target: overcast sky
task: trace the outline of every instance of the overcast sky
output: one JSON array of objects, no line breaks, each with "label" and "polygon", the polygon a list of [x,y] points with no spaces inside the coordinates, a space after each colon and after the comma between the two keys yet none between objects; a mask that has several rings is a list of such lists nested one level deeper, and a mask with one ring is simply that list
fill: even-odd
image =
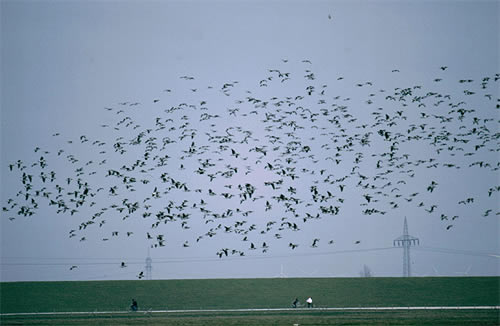
[{"label": "overcast sky", "polygon": [[[498,139],[499,7],[497,1],[98,1],[1,1],[1,206],[1,281],[53,280],[136,279],[149,252],[153,260],[153,278],[304,277],[357,276],[366,264],[375,276],[401,276],[403,250],[393,248],[393,240],[402,235],[404,217],[408,219],[409,233],[421,241],[411,252],[412,275],[500,275]],[[30,207],[33,215],[18,214],[23,206]],[[56,203],[62,199],[68,210],[63,212]],[[136,203],[138,208],[132,212],[127,205]]]}]

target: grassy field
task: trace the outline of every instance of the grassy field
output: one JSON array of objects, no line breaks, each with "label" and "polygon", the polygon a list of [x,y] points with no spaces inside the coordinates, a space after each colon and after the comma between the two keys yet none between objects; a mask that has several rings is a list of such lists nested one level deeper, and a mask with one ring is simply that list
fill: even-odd
[{"label": "grassy field", "polygon": [[[309,278],[260,279],[167,280],[58,282],[26,282],[0,283],[0,313],[40,312],[117,311],[127,310],[132,298],[138,300],[140,310],[234,309],[255,308],[288,308],[296,296],[302,303],[310,295],[316,307],[385,307],[420,306],[500,306],[500,277],[431,277],[426,278]],[[299,311],[246,313],[242,312],[174,314],[155,313],[151,314],[137,313],[100,315],[2,316],[1,324],[60,325],[102,324],[110,325],[145,324],[212,325],[309,325],[499,325],[499,310],[479,311],[365,311]]]},{"label": "grassy field", "polygon": [[295,278],[273,279],[242,279],[119,281],[47,282],[24,282],[0,283],[0,313],[29,312],[86,311],[122,311],[127,309],[133,297],[137,300],[141,309],[166,310],[189,309],[230,309],[253,308],[279,308],[288,307],[296,296],[302,303],[310,295],[313,299],[316,307],[372,307],[411,306],[467,306],[500,305],[500,277],[430,277],[428,278]]},{"label": "grassy field", "polygon": [[222,313],[212,314],[208,313],[196,314],[150,314],[138,313],[77,316],[73,315],[67,316],[36,316],[6,317],[2,318],[2,325],[51,325],[55,326],[98,325],[168,325],[191,326],[197,325],[212,326],[239,326],[284,325],[291,326],[295,324],[302,325],[361,325],[368,326],[385,325],[426,326],[447,325],[451,326],[492,325],[499,325],[499,317],[498,310],[430,311],[413,311],[375,312],[371,311],[323,312],[308,312],[298,311],[283,313]]}]

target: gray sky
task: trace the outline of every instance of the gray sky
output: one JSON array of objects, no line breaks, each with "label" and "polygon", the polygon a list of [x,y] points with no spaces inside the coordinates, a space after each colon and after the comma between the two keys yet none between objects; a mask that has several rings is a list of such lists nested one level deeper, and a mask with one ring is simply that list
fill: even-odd
[{"label": "gray sky", "polygon": [[[9,211],[2,211],[0,281],[53,280],[134,279],[143,270],[148,248],[153,259],[153,278],[265,277],[288,276],[358,276],[365,263],[376,276],[399,276],[402,272],[402,249],[389,249],[402,233],[404,216],[408,219],[410,233],[420,239],[420,248],[411,251],[412,275],[499,275],[499,264],[499,191],[487,192],[500,184],[498,170],[498,81],[494,80],[499,70],[498,1],[202,1],[113,2],[1,1],[1,203]],[[29,195],[39,204],[34,215],[27,217],[16,214],[25,203],[22,173],[34,175]],[[68,192],[78,191],[77,178],[91,189],[78,208]],[[152,229],[160,210],[176,219]],[[144,155],[149,137],[156,137],[157,146],[146,161]],[[64,214],[48,203],[62,199],[71,208]],[[136,212],[119,211],[124,199],[139,206]],[[243,198],[247,183],[256,188],[252,198]],[[43,182],[39,174],[56,172],[55,180]],[[322,213],[321,207],[338,207],[338,214]],[[191,190],[166,189],[177,181]],[[121,166],[131,166],[139,160],[145,164],[128,172]],[[123,177],[136,178],[130,189],[123,182]],[[112,145],[120,142],[126,152],[119,154]],[[215,253],[227,248],[229,255],[220,259]],[[90,220],[95,222],[82,231],[77,226]],[[169,155],[166,165],[158,166],[160,156]],[[20,159],[27,168],[8,167]],[[165,246],[158,247],[157,235],[163,235]],[[140,145],[129,143],[143,132]],[[109,189],[117,185],[118,196],[111,196]],[[162,194],[160,199],[151,198],[155,188]],[[37,163],[42,155],[48,166],[43,168]],[[121,177],[107,176],[110,170],[119,171]],[[401,89],[411,89],[412,95],[401,96]],[[162,149],[165,136],[174,141]],[[460,120],[459,108],[470,111]],[[64,187],[58,199],[56,185]],[[438,183],[432,192],[428,188],[433,181]],[[182,213],[190,214],[183,226]],[[360,144],[365,134],[370,144]],[[294,222],[301,231],[292,231]],[[431,145],[437,135],[439,144]],[[438,139],[448,132],[448,139]]]}]

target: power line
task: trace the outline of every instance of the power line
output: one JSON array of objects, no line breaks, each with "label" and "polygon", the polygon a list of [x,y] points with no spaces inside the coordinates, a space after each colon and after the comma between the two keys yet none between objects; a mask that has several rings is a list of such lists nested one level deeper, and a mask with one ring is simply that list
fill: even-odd
[{"label": "power line", "polygon": [[[246,260],[258,260],[267,259],[322,256],[359,253],[392,250],[399,249],[396,247],[381,247],[378,248],[343,250],[325,252],[301,253],[285,255],[246,256],[234,257],[229,257],[222,259],[218,258],[196,257],[188,257],[156,258],[154,262],[156,264],[188,263],[237,261]],[[120,258],[104,258],[100,257],[90,258],[86,258],[80,257],[76,258],[62,257],[46,257],[42,258],[34,257],[2,257],[2,259],[25,259],[48,260],[71,260],[67,262],[1,262],[0,266],[61,266],[76,265],[80,266],[107,265],[120,265],[123,260],[128,265],[144,265],[144,260],[135,258],[133,259],[128,259],[124,257]],[[414,247],[415,250],[436,252],[449,254],[466,255],[491,258],[500,258],[500,253],[492,253],[477,251],[456,249],[432,247],[421,246],[419,247]],[[105,261],[90,262],[81,260],[109,260]]]},{"label": "power line", "polygon": [[[398,249],[393,247],[383,247],[381,248],[343,250],[327,252],[307,253],[301,253],[289,255],[277,255],[255,256],[250,256],[228,257],[223,259],[217,258],[194,257],[190,258],[183,257],[173,258],[161,258],[155,259],[154,263],[157,264],[202,262],[227,261],[263,259],[267,259],[286,258],[318,256],[368,252]],[[26,259],[57,260],[61,259],[66,260],[71,260],[71,262],[25,262],[2,262],[0,265],[11,266],[27,266],[31,265],[38,266],[44,265],[55,266],[66,266],[71,264],[78,265],[114,265],[119,264],[124,261],[129,265],[137,265],[144,264],[144,260],[129,260],[125,258],[47,258],[15,257],[15,259]],[[84,262],[78,263],[79,259],[90,260],[94,259],[99,260],[105,259],[108,260],[116,260],[113,262]],[[14,259],[12,256],[10,259]]]},{"label": "power line", "polygon": [[414,250],[427,251],[443,253],[451,254],[464,255],[493,258],[500,258],[500,253],[491,253],[478,251],[466,250],[456,249],[444,248],[430,247],[423,246],[419,247],[415,247]]},{"label": "power line", "polygon": [[[89,260],[114,260],[123,259],[123,257],[49,257],[27,256],[2,256],[0,259],[27,259],[48,260],[72,260],[76,259]],[[140,260],[144,258],[138,257],[129,257],[128,259]]]}]

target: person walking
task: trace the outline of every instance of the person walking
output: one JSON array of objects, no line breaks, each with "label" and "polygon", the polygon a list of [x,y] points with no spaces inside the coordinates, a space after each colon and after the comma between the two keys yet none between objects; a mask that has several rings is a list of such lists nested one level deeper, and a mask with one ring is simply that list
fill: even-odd
[{"label": "person walking", "polygon": [[311,308],[313,306],[313,302],[311,297],[310,297],[306,300],[308,308]]}]

